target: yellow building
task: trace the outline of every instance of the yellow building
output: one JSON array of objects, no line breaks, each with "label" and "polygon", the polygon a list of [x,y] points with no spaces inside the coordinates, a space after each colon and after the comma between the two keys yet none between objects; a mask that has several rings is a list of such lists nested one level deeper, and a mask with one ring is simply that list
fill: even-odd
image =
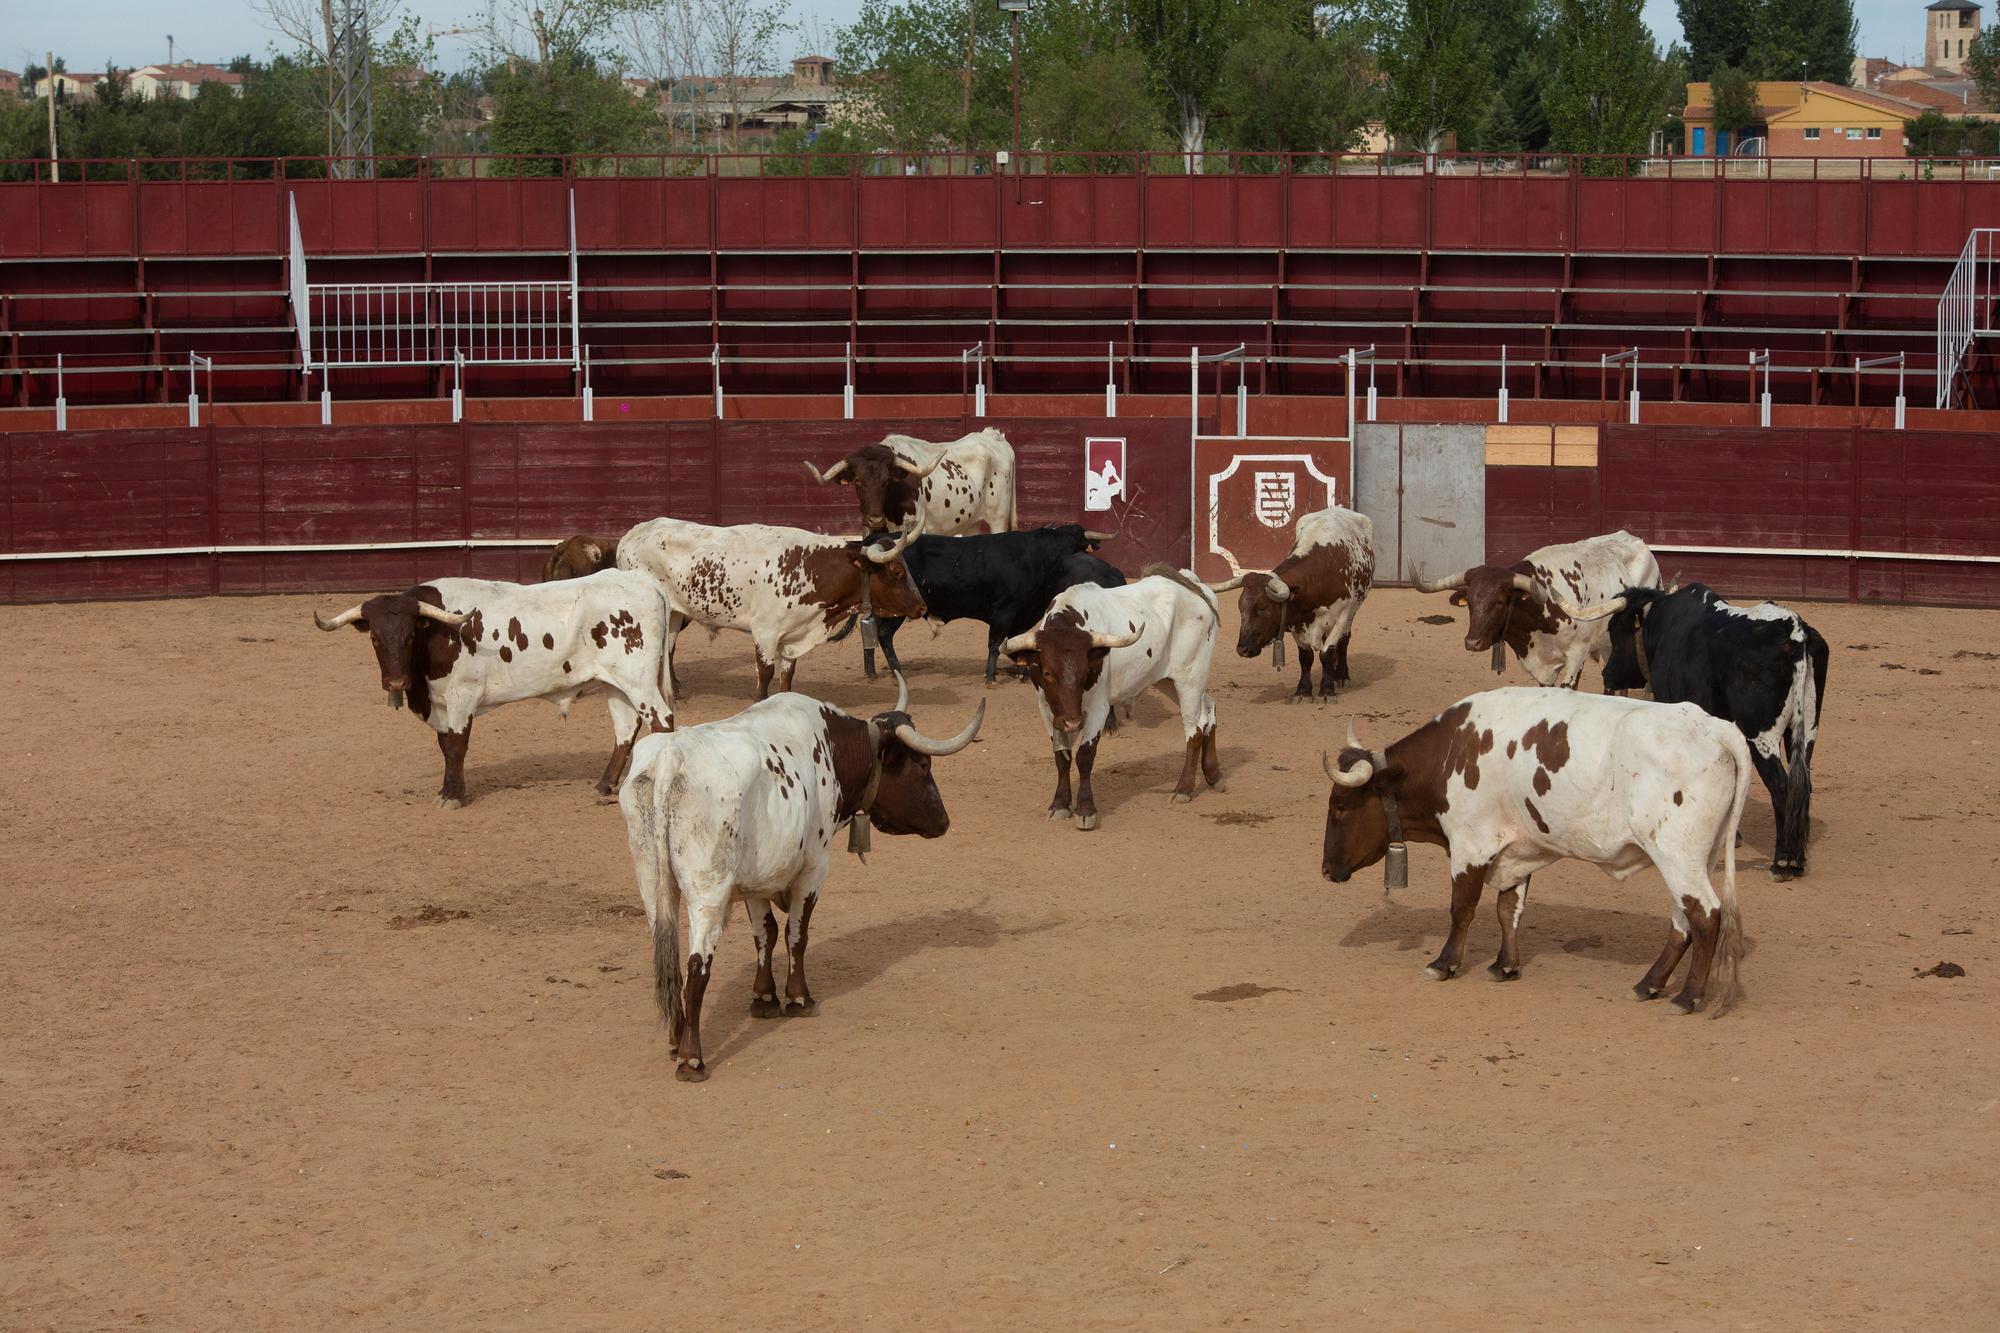
[{"label": "yellow building", "polygon": [[1899,157],[1905,154],[1904,127],[1925,109],[1911,100],[1825,82],[1777,81],[1756,84],[1757,122],[1733,133],[1716,127],[1712,86],[1706,83],[1688,84],[1688,103],[1683,113],[1686,153],[1695,156],[1729,156],[1747,139],[1763,138],[1762,155],[1777,157]]}]

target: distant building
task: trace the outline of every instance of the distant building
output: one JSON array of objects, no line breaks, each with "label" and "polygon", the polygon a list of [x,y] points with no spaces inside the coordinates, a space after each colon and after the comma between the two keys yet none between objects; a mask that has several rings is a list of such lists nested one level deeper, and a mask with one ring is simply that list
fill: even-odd
[{"label": "distant building", "polygon": [[67,71],[56,71],[52,77],[46,74],[36,80],[33,89],[34,98],[43,98],[50,95],[52,81],[54,91],[58,98],[95,101],[97,84],[105,78],[104,73],[74,73]]},{"label": "distant building", "polygon": [[849,99],[849,91],[836,85],[834,60],[821,56],[806,56],[793,60],[791,76],[751,77],[738,80],[735,90],[719,76],[697,75],[676,79],[669,92],[650,80],[626,77],[622,83],[634,96],[655,98],[663,115],[671,114],[677,122],[725,134],[734,129],[739,140],[765,140],[790,127],[810,128],[841,118],[842,104]]},{"label": "distant building", "polygon": [[194,98],[203,84],[216,83],[224,86],[239,97],[243,90],[243,76],[216,66],[191,62],[181,62],[173,65],[151,65],[132,71],[129,80],[133,94],[150,100],[171,98],[185,100]]},{"label": "distant building", "polygon": [[21,91],[21,75],[15,71],[0,69],[0,97],[19,98]]},{"label": "distant building", "polygon": [[1686,153],[1695,156],[1728,156],[1740,153],[1746,142],[1762,139],[1761,154],[1776,157],[1903,157],[1907,151],[1903,128],[1926,108],[1915,100],[1826,82],[1777,81],[1756,84],[1757,114],[1756,123],[1732,132],[1716,126],[1712,85],[1691,82],[1683,115]]},{"label": "distant building", "polygon": [[1924,63],[1928,67],[1961,75],[1965,70],[1965,59],[1981,28],[1981,8],[1972,0],[1935,0],[1926,8],[1925,53]]}]

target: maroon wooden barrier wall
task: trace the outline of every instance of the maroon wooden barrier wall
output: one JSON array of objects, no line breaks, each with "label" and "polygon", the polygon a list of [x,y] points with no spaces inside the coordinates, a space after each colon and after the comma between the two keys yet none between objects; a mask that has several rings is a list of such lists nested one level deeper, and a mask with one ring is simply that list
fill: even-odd
[{"label": "maroon wooden barrier wall", "polygon": [[[1659,547],[1672,546],[1894,552],[2000,557],[2000,436],[1911,431],[1719,429],[1641,426],[1607,427],[1601,434],[1597,469],[1492,467],[1487,470],[1487,535],[1489,558],[1512,561],[1537,546],[1625,527]],[[1663,572],[1746,595],[2000,605],[2000,564],[1864,558],[1718,555],[1664,551],[1659,557]]]},{"label": "maroon wooden barrier wall", "polygon": [[[542,550],[457,546],[464,540],[544,539],[579,532],[619,533],[635,521],[664,514],[716,523],[767,522],[839,532],[858,528],[852,491],[816,485],[799,464],[809,457],[824,469],[853,447],[896,429],[936,441],[959,437],[964,423],[955,419],[894,422],[653,422],[633,425],[548,423],[25,433],[0,437],[0,553],[202,548],[197,554],[0,562],[0,598],[9,601],[380,588],[453,574],[522,579],[538,578]],[[1017,501],[1024,524],[1078,520],[1082,515],[1082,437],[1123,435],[1140,513],[1105,554],[1130,571],[1155,558],[1185,564],[1189,526],[1187,426],[1175,420],[996,420],[1018,453]],[[329,545],[396,542],[452,543],[426,550],[206,553],[212,547]]]}]

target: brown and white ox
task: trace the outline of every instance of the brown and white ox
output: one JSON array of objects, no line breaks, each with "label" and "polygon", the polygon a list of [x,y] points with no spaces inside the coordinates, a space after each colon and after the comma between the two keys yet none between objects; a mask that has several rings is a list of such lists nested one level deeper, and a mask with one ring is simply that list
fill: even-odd
[{"label": "brown and white ox", "polygon": [[1335,506],[1299,518],[1292,553],[1269,572],[1241,572],[1227,582],[1208,585],[1218,594],[1240,589],[1238,656],[1254,658],[1289,632],[1294,638],[1301,672],[1293,702],[1313,699],[1312,666],[1316,654],[1321,668],[1318,701],[1337,697],[1337,685],[1350,683],[1347,655],[1354,619],[1371,586],[1374,569],[1371,519],[1354,511]]},{"label": "brown and white ox", "polygon": [[350,625],[371,639],[388,705],[400,709],[406,697],[412,711],[435,731],[446,769],[437,804],[455,810],[466,800],[464,767],[472,719],[510,702],[536,698],[550,700],[565,717],[577,696],[602,693],[607,699],[616,743],[596,790],[608,795],[623,772],[642,724],[659,731],[672,729],[671,691],[664,672],[673,641],[669,608],[657,585],[643,575],[610,569],[583,578],[531,585],[447,577],[366,600],[331,618],[313,617],[324,632]]},{"label": "brown and white ox", "polygon": [[902,557],[906,548],[922,531],[921,524],[893,539],[886,534],[862,540],[843,539],[794,528],[751,524],[722,527],[662,517],[639,524],[626,533],[617,547],[618,568],[648,573],[664,589],[679,626],[689,619],[714,629],[737,629],[752,636],[757,658],[760,700],[770,695],[775,674],[779,690],[791,690],[797,661],[821,644],[844,633],[858,613],[921,619],[928,611]]},{"label": "brown and white ox", "polygon": [[1448,578],[1432,581],[1413,570],[1412,582],[1420,592],[1451,592],[1450,604],[1469,608],[1465,648],[1474,653],[1492,650],[1494,671],[1504,670],[1504,650],[1510,648],[1539,685],[1576,689],[1586,662],[1608,662],[1611,652],[1610,630],[1603,621],[1578,621],[1562,610],[1563,599],[1583,606],[1605,601],[1629,587],[1661,587],[1660,573],[1654,556],[1643,540],[1624,530],[1576,542],[1542,547],[1509,567],[1477,565]]},{"label": "brown and white ox", "polygon": [[543,566],[542,581],[549,582],[586,576],[614,566],[618,537],[580,534],[563,540],[552,549]]},{"label": "brown and white ox", "polygon": [[896,434],[857,449],[822,473],[809,461],[804,465],[818,483],[852,486],[857,499],[864,533],[903,528],[920,516],[924,531],[936,537],[975,533],[982,521],[993,534],[1019,528],[1015,494],[1015,456],[1010,444],[997,429],[986,428],[944,445]]},{"label": "brown and white ox", "polygon": [[[983,700],[962,732],[941,742],[916,731],[907,712],[908,693],[900,678],[896,707],[866,720],[802,695],[783,695],[762,701],[729,718],[642,740],[620,795],[632,861],[653,938],[656,998],[674,1046],[677,1078],[698,1083],[709,1077],[699,1034],[703,1001],[726,914],[735,900],[744,903],[758,955],[751,1007],[756,1018],[818,1014],[805,974],[808,928],[816,901],[829,872],[834,835],[850,827],[849,851],[866,851],[865,839],[853,835],[854,820],[888,834],[937,838],[947,831],[950,821],[932,774],[932,757],[954,754],[971,744],[983,717]],[[773,906],[786,912],[789,970],[782,1002],[777,995],[772,958],[778,935]],[[684,946],[679,922],[683,901],[688,915]]]},{"label": "brown and white ox", "polygon": [[[1659,996],[1692,942],[1693,959],[1674,1009],[1722,1011],[1735,997],[1743,947],[1733,845],[1753,767],[1740,731],[1693,706],[1518,687],[1477,694],[1460,701],[1380,753],[1361,747],[1351,725],[1337,762],[1322,759],[1331,782],[1321,872],[1336,884],[1387,855],[1386,882],[1402,887],[1407,840],[1446,848],[1452,885],[1450,934],[1425,974],[1441,981],[1459,972],[1469,928],[1483,890],[1497,891],[1501,950],[1488,971],[1496,980],[1517,980],[1521,967],[1517,936],[1531,874],[1561,859],[1586,860],[1620,881],[1651,865],[1660,871],[1672,901],[1670,939],[1634,992],[1644,1001]],[[1718,857],[1725,868],[1719,893],[1709,874]]]},{"label": "brown and white ox", "polygon": [[[1007,640],[1000,649],[1024,669],[1036,692],[1037,704],[1053,748],[1058,782],[1047,814],[1051,820],[1073,816],[1076,828],[1089,831],[1099,824],[1091,777],[1100,737],[1113,710],[1152,686],[1176,701],[1184,725],[1185,764],[1171,799],[1190,802],[1195,794],[1197,764],[1211,789],[1223,789],[1216,743],[1216,709],[1207,688],[1220,616],[1215,597],[1189,573],[1155,564],[1136,582],[1110,589],[1093,584],[1075,585],[1058,594],[1035,628]],[[1074,751],[1078,785],[1073,802],[1069,775]]]}]

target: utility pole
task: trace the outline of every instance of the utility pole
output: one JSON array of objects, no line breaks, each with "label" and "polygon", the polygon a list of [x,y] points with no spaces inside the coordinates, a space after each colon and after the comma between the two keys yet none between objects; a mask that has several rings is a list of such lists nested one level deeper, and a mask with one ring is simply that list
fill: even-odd
[{"label": "utility pole", "polygon": [[51,163],[52,181],[60,182],[59,156],[57,138],[56,101],[58,87],[56,73],[53,66],[53,52],[45,52],[45,74],[48,90],[47,95],[48,129]]}]

